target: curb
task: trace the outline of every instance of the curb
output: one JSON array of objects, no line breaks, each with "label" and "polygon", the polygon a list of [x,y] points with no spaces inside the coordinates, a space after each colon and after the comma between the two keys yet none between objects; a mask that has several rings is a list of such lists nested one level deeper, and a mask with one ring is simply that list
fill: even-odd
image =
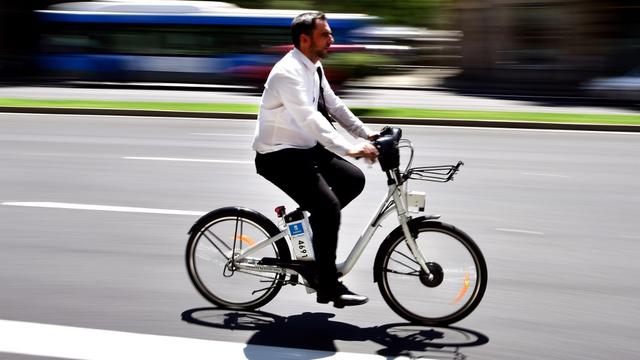
[{"label": "curb", "polygon": [[594,131],[619,132],[640,132],[640,125],[606,124],[550,122],[519,121],[501,120],[480,120],[458,119],[420,118],[395,118],[373,117],[359,117],[363,122],[368,123],[387,124],[408,125],[443,126],[470,127],[496,128],[519,129],[567,130]]},{"label": "curb", "polygon": [[[366,123],[377,124],[404,125],[447,126],[500,128],[523,129],[532,129],[598,131],[619,132],[640,132],[640,125],[606,124],[534,122],[524,121],[490,120],[449,119],[427,118],[396,118],[363,116],[359,119]],[[217,118],[241,120],[256,120],[256,114],[250,113],[206,112],[173,111],[169,110],[142,110],[86,108],[30,107],[10,107],[0,106],[0,112],[19,113],[54,114],[92,115],[105,116],[136,116],[161,117]]]},{"label": "curb", "polygon": [[173,111],[171,110],[142,110],[120,109],[88,108],[74,108],[52,107],[10,107],[0,106],[0,112],[21,113],[50,114],[92,115],[105,116],[138,116],[161,117],[180,117],[203,118],[219,118],[228,119],[251,120],[255,120],[256,114],[243,113],[207,112]]}]

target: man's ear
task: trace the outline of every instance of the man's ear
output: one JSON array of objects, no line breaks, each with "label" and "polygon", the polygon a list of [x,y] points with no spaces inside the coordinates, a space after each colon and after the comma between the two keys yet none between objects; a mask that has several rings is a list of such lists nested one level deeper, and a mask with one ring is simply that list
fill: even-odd
[{"label": "man's ear", "polygon": [[301,34],[300,37],[300,47],[302,48],[306,48],[311,41],[311,37],[305,34]]}]

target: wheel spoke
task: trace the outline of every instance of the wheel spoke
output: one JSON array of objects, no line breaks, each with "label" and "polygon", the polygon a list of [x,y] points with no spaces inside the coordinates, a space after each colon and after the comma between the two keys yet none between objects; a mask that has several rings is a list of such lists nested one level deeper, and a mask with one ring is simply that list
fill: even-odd
[{"label": "wheel spoke", "polygon": [[206,235],[206,233],[209,233],[219,241],[226,249],[230,251],[231,249],[231,248],[224,240],[219,237],[210,229],[210,228],[205,231],[207,232],[202,234],[210,240],[208,241],[212,241]]},{"label": "wheel spoke", "polygon": [[244,223],[241,218],[238,218],[238,220],[240,223],[240,237],[236,237],[234,240],[234,245],[236,240],[237,242],[237,239],[241,239],[239,247],[241,251],[243,247],[243,242],[242,240],[244,232],[243,231],[243,225]]},{"label": "wheel spoke", "polygon": [[[217,215],[208,214],[207,224],[193,232],[187,248],[188,254],[188,270],[192,281],[201,294],[210,301],[219,306],[232,309],[255,309],[267,303],[277,294],[284,282],[287,274],[274,267],[274,270],[256,265],[260,259],[267,257],[289,259],[288,249],[283,241],[275,242],[269,246],[261,247],[255,250],[251,258],[247,258],[231,264],[235,260],[234,251],[247,248],[261,241],[277,235],[275,225],[259,214],[232,209],[222,208]],[[246,267],[241,265],[247,260]]]},{"label": "wheel spoke", "polygon": [[229,260],[229,258],[225,253],[225,252],[220,249],[208,235],[207,237],[207,233],[209,233],[214,237],[225,247],[230,251],[231,249],[227,244],[214,233],[210,230],[206,230],[208,231],[202,233],[203,236],[208,240],[210,244],[216,248],[220,254],[224,256],[226,260]]},{"label": "wheel spoke", "polygon": [[390,273],[402,275],[417,276],[419,276],[419,272],[420,271],[416,270],[409,272],[402,272],[394,270],[386,269],[385,268],[385,272]]},{"label": "wheel spoke", "polygon": [[233,242],[233,247],[234,253],[236,248],[236,243],[238,239],[238,223],[242,224],[239,217],[240,216],[236,217],[235,228]]},{"label": "wheel spoke", "polygon": [[[421,222],[415,230],[421,235],[416,238],[416,245],[429,251],[439,262],[428,262],[427,266],[434,277],[422,277],[422,268],[406,247],[404,239],[400,233],[382,245],[380,255],[384,256],[381,268],[377,268],[379,279],[378,285],[385,301],[398,315],[412,322],[428,325],[448,325],[466,317],[480,302],[486,286],[486,266],[482,254],[473,240],[464,233],[451,226],[435,222]],[[462,269],[464,276],[457,274]],[[415,278],[408,279],[407,275]]]},{"label": "wheel spoke", "polygon": [[268,279],[270,279],[270,281],[273,281],[275,279],[275,275],[274,277],[271,277],[267,275],[263,275],[263,274],[253,270],[238,269],[233,272],[236,272],[251,275],[257,277]]},{"label": "wheel spoke", "polygon": [[407,255],[397,250],[394,250],[394,253],[397,253],[404,257],[410,261],[414,263],[414,264],[419,266],[419,264],[414,258],[410,257]]},{"label": "wheel spoke", "polygon": [[413,259],[412,259],[406,255],[395,249],[393,253],[396,253],[401,255],[411,261],[416,265],[418,265],[418,269],[416,270],[415,268],[408,265],[401,261],[394,258],[390,258],[390,261],[392,261],[396,263],[414,271],[419,272],[419,264]]}]

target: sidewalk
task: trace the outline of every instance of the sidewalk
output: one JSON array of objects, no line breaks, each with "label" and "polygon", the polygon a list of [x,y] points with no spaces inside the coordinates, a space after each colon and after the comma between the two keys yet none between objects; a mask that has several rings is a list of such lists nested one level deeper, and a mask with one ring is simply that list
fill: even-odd
[{"label": "sidewalk", "polygon": [[[578,96],[557,98],[534,96],[515,96],[511,94],[480,94],[460,93],[450,89],[439,87],[440,83],[436,75],[416,74],[409,73],[403,75],[372,77],[356,81],[340,95],[348,106],[371,107],[400,107],[430,109],[535,112],[593,114],[640,114],[640,107],[633,108],[619,104],[593,105],[592,99]],[[150,83],[133,83],[125,84],[107,83],[81,84],[64,86],[46,86],[42,85],[24,86],[0,86],[0,98],[75,100],[151,101],[181,102],[259,104],[260,90],[236,86],[221,86],[200,84]]]},{"label": "sidewalk", "polygon": [[[498,112],[520,112],[570,114],[640,115],[638,109],[619,107],[588,106],[582,98],[571,99],[569,98],[553,100],[537,98],[526,98],[510,99],[511,95],[478,95],[460,94],[440,88],[430,90],[403,88],[397,85],[414,78],[401,76],[393,79],[385,78],[396,85],[395,89],[377,89],[372,84],[383,81],[373,79],[360,83],[359,87],[347,90],[341,96],[349,107],[374,108],[408,108],[438,110],[466,110]],[[56,100],[95,100],[191,103],[218,103],[259,105],[260,94],[247,92],[231,92],[224,89],[213,90],[201,85],[195,89],[187,84],[146,84],[142,86],[131,84],[127,86],[80,87],[76,86],[10,86],[0,87],[0,98],[11,99]],[[457,119],[384,118],[362,116],[363,121],[375,123],[468,126],[568,129],[612,131],[640,131],[640,125],[571,124],[530,122]],[[256,114],[177,111],[100,109],[30,108],[3,106],[0,111],[11,112],[67,113],[80,114],[143,116],[165,116],[254,119]],[[189,90],[179,90],[183,86]]]}]

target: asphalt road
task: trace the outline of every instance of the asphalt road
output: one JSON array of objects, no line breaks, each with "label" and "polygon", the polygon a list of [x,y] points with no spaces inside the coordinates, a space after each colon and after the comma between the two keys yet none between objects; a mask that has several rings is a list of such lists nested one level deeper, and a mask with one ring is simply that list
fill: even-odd
[{"label": "asphalt road", "polygon": [[[637,134],[432,127],[404,127],[404,134],[416,144],[416,165],[445,164],[463,160],[466,164],[454,182],[444,184],[416,183],[412,189],[428,192],[427,209],[469,233],[482,248],[489,266],[489,286],[483,302],[474,313],[451,328],[409,327],[387,307],[371,280],[371,270],[377,245],[394,224],[383,227],[345,282],[354,290],[372,298],[365,306],[339,310],[318,303],[300,287],[285,288],[261,313],[245,314],[215,309],[198,295],[188,280],[183,259],[187,231],[198,216],[194,213],[181,214],[173,210],[200,212],[232,204],[252,207],[272,217],[275,205],[294,206],[278,190],[254,173],[250,145],[253,121],[7,114],[0,115],[0,319],[244,343],[373,354],[423,356],[428,358],[507,359],[629,359],[638,357],[637,335],[640,331],[639,285],[640,227],[637,217],[640,206],[640,142]],[[339,256],[343,260],[386,188],[380,169],[359,163],[369,180],[363,194],[344,211]],[[114,206],[172,210],[169,214],[61,209],[62,204]],[[15,206],[43,202],[56,203],[54,207]],[[259,352],[246,355],[259,360]]]}]

